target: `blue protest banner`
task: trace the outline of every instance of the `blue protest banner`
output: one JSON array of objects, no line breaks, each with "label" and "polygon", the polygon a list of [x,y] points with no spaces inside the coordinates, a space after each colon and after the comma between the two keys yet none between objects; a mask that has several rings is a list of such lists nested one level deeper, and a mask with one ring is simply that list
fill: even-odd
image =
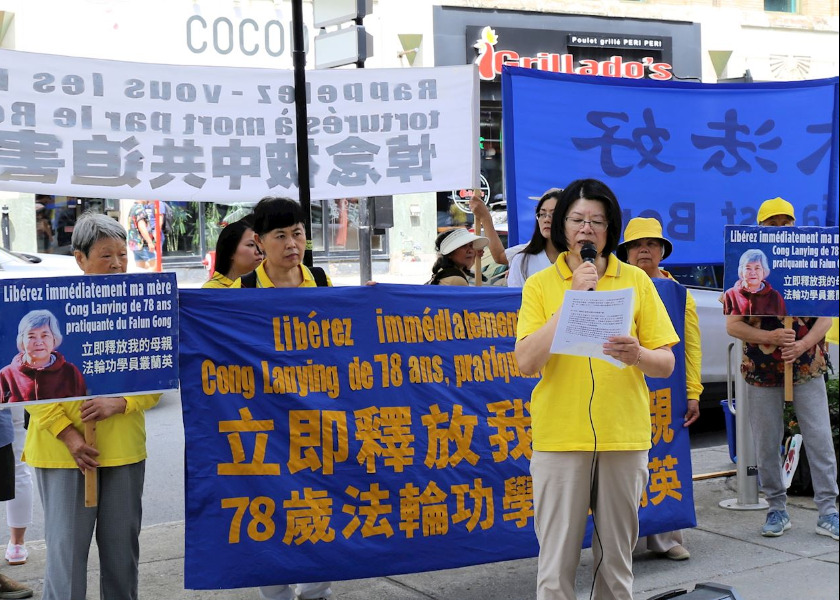
[{"label": "blue protest banner", "polygon": [[674,328],[681,341],[671,348],[675,356],[675,368],[668,378],[645,378],[650,394],[652,434],[652,445],[649,464],[650,480],[643,496],[640,514],[640,535],[647,535],[696,526],[694,507],[689,433],[687,428],[683,427],[684,417],[687,411],[687,394],[685,352],[685,317],[686,289],[675,281],[656,277],[653,282],[665,306]]},{"label": "blue protest banner", "polygon": [[[322,289],[182,290],[180,296],[182,398],[186,448],[186,533],[185,586],[196,590],[370,577],[442,569],[536,555],[530,474],[530,394],[538,378],[520,374],[513,353],[520,298],[518,290],[379,285],[372,287]],[[685,378],[651,394],[656,401],[659,454],[651,454],[652,475],[640,515],[643,535],[694,525],[688,440],[684,432],[672,431],[665,419],[672,412],[680,423],[685,409]]]},{"label": "blue protest banner", "polygon": [[840,252],[840,236],[838,227],[790,227],[726,226],[725,231],[724,314],[767,316],[825,317],[838,316]]},{"label": "blue protest banner", "polygon": [[716,243],[725,225],[755,224],[757,206],[765,199],[781,196],[794,203],[798,224],[809,226],[837,225],[838,169],[838,79],[748,84],[704,84],[691,82],[638,80],[561,74],[505,66],[502,74],[505,175],[511,244],[528,239],[534,223],[534,200],[550,187],[564,187],[574,179],[591,177],[604,181],[614,190],[622,207],[624,223],[636,216],[657,218],[676,249],[669,264],[723,263],[723,244]]},{"label": "blue protest banner", "polygon": [[174,272],[157,274],[105,275],[0,280],[3,314],[0,327],[4,368],[0,372],[0,403],[19,402],[40,403],[56,399],[75,400],[82,398],[154,392],[178,388],[178,325],[177,288]]}]

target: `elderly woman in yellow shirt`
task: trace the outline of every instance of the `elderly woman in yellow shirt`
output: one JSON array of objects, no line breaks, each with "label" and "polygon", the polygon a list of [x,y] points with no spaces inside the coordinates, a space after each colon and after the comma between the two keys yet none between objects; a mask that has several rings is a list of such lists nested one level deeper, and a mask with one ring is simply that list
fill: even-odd
[{"label": "elderly woman in yellow shirt", "polygon": [[[622,263],[613,254],[621,233],[621,209],[613,192],[601,181],[588,179],[573,181],[559,196],[552,220],[551,240],[561,253],[553,266],[528,277],[523,288],[515,354],[521,370],[526,374],[543,373],[531,396],[532,446],[531,472],[534,498],[534,523],[539,545],[537,596],[540,600],[574,600],[576,574],[589,509],[595,526],[592,548],[595,565],[594,597],[633,600],[632,552],[638,537],[638,509],[648,478],[648,452],[651,446],[649,396],[644,376],[668,377],[674,369],[674,355],[669,347],[680,341],[650,278],[638,268]],[[603,345],[603,353],[627,365],[621,369],[608,362],[549,352],[567,290],[615,290],[634,289],[630,335],[614,336]],[[587,255],[592,245],[594,258]]]},{"label": "elderly woman in yellow shirt", "polygon": [[[86,597],[87,563],[92,536],[95,528],[100,562],[100,595],[109,600],[137,600],[138,589],[139,541],[146,453],[144,411],[158,404],[159,394],[121,397],[99,397],[87,400],[28,406],[31,418],[24,450],[24,460],[34,468],[43,507],[47,553],[42,600],[78,600]],[[116,221],[104,215],[88,214],[79,219],[73,231],[72,244],[77,263],[86,275],[126,273],[127,264],[126,231]],[[84,472],[95,468],[98,476],[98,503],[96,507],[84,507]],[[97,424],[97,448],[86,444],[82,431],[87,421]]]},{"label": "elderly woman in yellow shirt", "polygon": [[[629,220],[624,233],[624,242],[617,247],[616,255],[619,259],[642,269],[651,279],[664,278],[676,281],[671,274],[659,267],[660,262],[671,254],[672,244],[667,238],[663,237],[661,224],[656,219],[639,217]],[[683,420],[683,427],[688,427],[699,418],[699,397],[703,390],[701,379],[701,368],[702,354],[699,321],[696,309],[696,304],[690,292],[686,289],[684,345],[687,389],[687,410]],[[680,530],[648,536],[639,540],[638,547],[645,547],[650,551],[672,560],[687,560],[691,555],[683,545],[684,540]]]}]

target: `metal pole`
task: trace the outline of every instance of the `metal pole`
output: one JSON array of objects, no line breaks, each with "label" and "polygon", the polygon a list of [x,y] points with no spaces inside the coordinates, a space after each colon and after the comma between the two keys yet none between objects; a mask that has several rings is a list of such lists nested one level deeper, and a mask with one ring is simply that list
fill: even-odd
[{"label": "metal pole", "polygon": [[0,217],[0,229],[2,232],[2,244],[5,249],[10,250],[10,226],[9,207],[4,204],[0,210],[2,214]]},{"label": "metal pole", "polygon": [[198,217],[199,239],[200,256],[203,257],[208,253],[206,234],[206,226],[205,203],[198,203],[199,210],[198,211]]},{"label": "metal pole", "polygon": [[371,210],[372,198],[359,198],[359,224],[358,228],[360,259],[360,284],[363,285],[372,280],[371,241]]},{"label": "metal pole", "polygon": [[[359,241],[360,263],[360,284],[363,285],[372,280],[372,261],[371,240],[372,212],[373,198],[367,197],[365,198],[359,198]],[[356,69],[362,69],[365,67],[364,60],[358,60],[356,63]],[[362,26],[363,18],[357,18],[353,20],[356,25]]]},{"label": "metal pole", "polygon": [[[749,387],[742,376],[737,376],[735,383],[735,396],[738,402],[735,409],[736,431],[736,476],[737,498],[724,500],[719,503],[720,507],[736,510],[763,510],[769,508],[766,500],[758,498],[758,477],[755,450],[749,420],[750,403],[749,392]],[[738,361],[743,355],[743,340],[737,344],[738,352]],[[731,344],[728,359],[731,365]]]},{"label": "metal pole", "polygon": [[304,47],[304,38],[302,8],[302,0],[292,0],[292,52],[294,72],[294,90],[296,114],[296,146],[299,198],[305,219],[306,248],[303,262],[305,266],[309,267],[313,266],[312,242],[310,178],[308,144],[307,121],[306,86],[305,73],[306,57]]}]

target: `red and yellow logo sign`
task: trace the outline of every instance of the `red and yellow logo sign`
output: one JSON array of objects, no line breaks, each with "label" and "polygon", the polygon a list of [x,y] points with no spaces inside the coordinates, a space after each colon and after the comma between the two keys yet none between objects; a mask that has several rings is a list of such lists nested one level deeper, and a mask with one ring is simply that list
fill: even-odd
[{"label": "red and yellow logo sign", "polygon": [[479,51],[474,63],[478,65],[479,75],[482,80],[491,81],[501,74],[502,65],[506,64],[528,68],[535,68],[546,71],[562,73],[641,79],[646,77],[655,80],[668,80],[672,78],[672,64],[657,61],[652,57],[643,57],[641,61],[624,59],[616,55],[607,60],[601,61],[590,59],[579,60],[579,66],[575,67],[575,60],[572,54],[560,54],[540,51],[536,56],[522,56],[514,50],[497,50],[498,36],[491,27],[487,26],[482,29],[480,37],[473,46]]}]

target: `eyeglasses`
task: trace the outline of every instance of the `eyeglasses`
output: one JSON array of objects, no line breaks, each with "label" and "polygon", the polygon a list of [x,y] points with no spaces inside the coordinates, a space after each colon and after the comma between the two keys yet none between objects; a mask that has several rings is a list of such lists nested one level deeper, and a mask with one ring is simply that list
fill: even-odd
[{"label": "eyeglasses", "polygon": [[541,211],[537,213],[536,214],[537,221],[538,220],[552,219],[553,215],[553,211]]},{"label": "eyeglasses", "polygon": [[566,217],[565,220],[566,224],[576,230],[582,230],[585,224],[589,224],[592,230],[596,232],[605,232],[608,226],[608,221],[594,220],[590,221],[574,217]]}]

